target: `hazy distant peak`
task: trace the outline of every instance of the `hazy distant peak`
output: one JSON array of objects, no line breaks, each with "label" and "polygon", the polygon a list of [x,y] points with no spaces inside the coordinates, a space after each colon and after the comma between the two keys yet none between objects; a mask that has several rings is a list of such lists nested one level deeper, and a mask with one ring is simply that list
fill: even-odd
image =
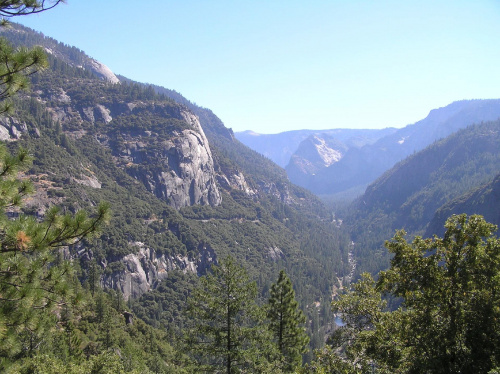
[{"label": "hazy distant peak", "polygon": [[261,136],[261,134],[259,133],[257,133],[251,130],[246,130],[238,133],[243,134],[250,136]]}]

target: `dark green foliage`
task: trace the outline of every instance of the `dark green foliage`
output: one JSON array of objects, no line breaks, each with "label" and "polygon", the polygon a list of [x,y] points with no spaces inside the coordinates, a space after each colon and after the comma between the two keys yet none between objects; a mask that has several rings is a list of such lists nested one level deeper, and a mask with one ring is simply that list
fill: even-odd
[{"label": "dark green foliage", "polygon": [[280,352],[281,353],[285,372],[291,372],[302,363],[302,354],[305,353],[309,338],[305,332],[304,326],[306,319],[303,313],[298,307],[298,303],[295,299],[295,293],[291,282],[286,273],[282,270],[276,283],[271,286],[270,295],[268,303],[267,317],[269,320],[269,328]]},{"label": "dark green foliage", "polygon": [[236,264],[230,256],[220,261],[219,265],[212,266],[210,274],[200,278],[199,284],[193,291],[189,299],[187,312],[192,324],[187,331],[187,347],[191,350],[201,370],[208,372],[225,372],[229,374],[249,371],[257,371],[262,365],[266,366],[265,357],[270,353],[265,351],[266,343],[266,330],[260,323],[260,312],[256,303],[257,290],[255,282],[251,281],[243,268]]},{"label": "dark green foliage", "polygon": [[8,154],[3,146],[0,149],[0,204],[1,210],[0,227],[0,357],[7,362],[14,357],[25,354],[27,348],[23,341],[25,334],[40,336],[47,327],[47,323],[51,318],[47,313],[74,299],[73,274],[70,264],[58,257],[57,248],[80,242],[85,237],[95,233],[108,219],[108,205],[102,204],[98,209],[94,217],[88,217],[84,211],[77,211],[74,216],[70,214],[60,214],[59,209],[54,207],[48,210],[43,220],[39,222],[32,217],[21,215],[15,219],[8,219],[5,210],[20,204],[21,200],[30,189],[28,182],[17,179],[19,169],[26,168],[29,158],[23,150],[15,156]]},{"label": "dark green foliage", "polygon": [[47,67],[48,63],[42,48],[34,48],[30,50],[23,48],[14,49],[4,38],[0,38],[0,101],[2,101],[0,108],[0,113],[8,112],[11,107],[10,102],[5,101],[17,92],[26,89],[29,85],[29,81],[28,77],[35,72],[43,69]]},{"label": "dark green foliage", "polygon": [[70,373],[74,374],[101,373],[111,374],[118,373],[185,373],[183,356],[172,348],[167,342],[168,338],[163,331],[151,327],[135,316],[132,324],[126,324],[125,319],[121,311],[116,308],[115,295],[99,290],[93,299],[89,293],[83,293],[78,304],[73,304],[64,309],[60,319],[56,321],[58,327],[38,338],[36,349],[21,357],[13,365],[10,372],[17,373]]},{"label": "dark green foliage", "polygon": [[5,18],[10,18],[14,17],[40,13],[53,8],[64,0],[5,0],[0,5],[0,17],[2,17],[2,21],[5,22]]},{"label": "dark green foliage", "polygon": [[187,307],[187,302],[190,295],[197,283],[197,276],[193,274],[185,274],[180,271],[170,271],[165,279],[153,290],[141,296],[139,299],[131,301],[131,307],[135,314],[149,324],[158,328],[165,329],[173,341],[182,335],[182,331],[186,325],[186,316],[184,312]]},{"label": "dark green foliage", "polygon": [[[47,58],[42,48],[37,46],[30,49],[23,45],[15,49],[12,46],[5,38],[0,37],[0,114],[10,111],[12,105],[7,100],[19,91],[29,87],[29,77],[38,71],[45,69],[48,65]],[[62,0],[45,1],[23,0],[7,0],[0,3],[0,28],[4,29],[10,26],[9,19],[15,17],[39,13],[52,8],[59,4]]]},{"label": "dark green foliage", "polygon": [[[343,347],[345,355],[339,356],[331,351],[325,352],[321,359],[328,370],[357,366],[363,370],[368,370],[373,365],[381,373],[431,373],[486,373],[495,368],[500,360],[500,314],[498,308],[500,300],[500,240],[492,234],[498,229],[480,216],[451,216],[446,223],[446,231],[443,238],[423,239],[417,236],[411,244],[406,241],[404,231],[400,231],[385,245],[394,256],[389,270],[381,272],[377,283],[367,274],[353,286],[353,291],[341,297],[333,303],[334,311],[340,313],[346,325],[338,329],[332,340],[333,348]],[[387,311],[382,300],[382,292],[402,299],[401,305],[395,311]],[[359,372],[353,369],[344,372]]]},{"label": "dark green foliage", "polygon": [[500,174],[497,174],[493,180],[454,199],[445,204],[439,209],[436,212],[426,231],[426,237],[433,234],[444,235],[443,227],[447,217],[456,214],[465,213],[469,215],[479,213],[484,216],[485,220],[494,224],[500,227],[500,206],[499,202],[500,192]]}]

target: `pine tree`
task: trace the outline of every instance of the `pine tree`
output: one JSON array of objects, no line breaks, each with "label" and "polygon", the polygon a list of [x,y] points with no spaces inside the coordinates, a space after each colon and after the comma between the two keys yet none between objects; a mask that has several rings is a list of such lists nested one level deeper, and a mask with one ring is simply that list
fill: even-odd
[{"label": "pine tree", "polygon": [[0,17],[2,17],[2,22],[5,23],[7,19],[12,17],[23,16],[31,14],[36,14],[53,8],[65,0],[5,0],[0,2]]},{"label": "pine tree", "polygon": [[284,361],[284,368],[285,372],[292,372],[297,366],[301,365],[302,359],[301,354],[305,353],[309,338],[302,326],[306,321],[304,314],[298,307],[298,303],[295,298],[295,294],[292,283],[284,270],[281,269],[277,283],[272,285],[269,299],[267,316],[270,321],[269,328],[271,331]]},{"label": "pine tree", "polygon": [[88,273],[88,285],[92,296],[93,298],[96,292],[99,288],[100,280],[100,272],[97,265],[95,258],[93,258],[90,263]]},{"label": "pine tree", "polygon": [[23,199],[32,189],[30,181],[18,179],[18,172],[29,167],[30,157],[23,149],[13,156],[8,153],[3,145],[0,145],[0,359],[7,359],[27,351],[23,344],[22,337],[36,330],[40,336],[40,330],[46,321],[47,312],[61,307],[74,297],[73,287],[73,268],[68,261],[56,261],[59,247],[73,244],[94,233],[107,221],[109,213],[107,204],[100,205],[95,217],[88,217],[85,212],[79,211],[73,216],[69,214],[61,214],[56,206],[48,210],[43,221],[39,221],[33,217],[20,214],[16,219],[9,219],[6,211],[15,209],[21,204]]},{"label": "pine tree", "polygon": [[245,368],[255,368],[265,362],[265,355],[262,349],[265,345],[259,339],[265,337],[265,330],[259,322],[259,309],[256,303],[256,284],[250,280],[245,270],[240,266],[236,264],[234,259],[227,257],[221,261],[219,265],[212,266],[210,274],[200,278],[199,286],[194,290],[188,301],[188,315],[192,323],[187,342],[200,366],[200,370],[211,372],[225,372],[229,374],[238,372]]},{"label": "pine tree", "polygon": [[[0,370],[5,369],[11,360],[30,354],[43,340],[44,330],[47,331],[47,321],[54,317],[53,311],[62,307],[73,298],[78,299],[74,292],[73,268],[69,262],[59,260],[57,255],[59,247],[71,245],[96,232],[108,220],[109,209],[106,204],[100,205],[95,217],[88,217],[84,211],[77,212],[74,216],[63,214],[55,207],[48,210],[44,220],[40,222],[33,217],[20,214],[16,219],[10,219],[7,215],[7,211],[16,212],[24,197],[32,191],[32,187],[28,180],[18,178],[18,172],[25,170],[30,166],[31,158],[25,150],[20,150],[13,157],[6,149],[4,145],[0,145]],[[9,110],[10,105],[7,100],[17,92],[28,87],[28,77],[38,71],[48,66],[46,55],[40,47],[29,49],[22,47],[14,49],[4,38],[0,38],[0,114]],[[43,12],[59,4],[63,0],[8,0],[0,2],[0,27],[6,27],[10,18]]]},{"label": "pine tree", "polygon": [[[15,49],[3,38],[0,39],[0,114],[9,111],[11,107],[10,102],[6,100],[19,91],[26,89],[29,85],[29,76],[48,67],[48,61],[42,47],[35,47],[31,49],[23,47]],[[54,0],[50,1],[42,0],[8,0],[0,2],[0,27],[7,27],[9,18],[39,13],[52,8],[62,2],[62,0]]]}]

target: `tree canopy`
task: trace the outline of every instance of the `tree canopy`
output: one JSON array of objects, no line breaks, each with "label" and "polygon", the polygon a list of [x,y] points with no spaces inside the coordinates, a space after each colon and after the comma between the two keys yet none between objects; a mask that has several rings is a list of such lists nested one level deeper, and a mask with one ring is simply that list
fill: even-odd
[{"label": "tree canopy", "polygon": [[228,374],[240,372],[244,370],[257,370],[267,363],[265,346],[269,341],[266,337],[266,329],[261,323],[260,311],[256,303],[257,290],[255,282],[251,282],[246,272],[232,257],[227,257],[211,267],[211,273],[200,278],[199,286],[195,288],[189,299],[187,311],[192,323],[187,339],[188,345],[193,352],[200,369],[206,372],[221,372],[222,370]]},{"label": "tree canopy", "polygon": [[[74,216],[69,214],[61,214],[56,206],[49,210],[41,222],[32,216],[23,215],[16,209],[22,202],[23,197],[32,189],[29,181],[20,179],[17,173],[29,165],[30,159],[25,150],[21,150],[15,155],[10,155],[2,144],[0,150],[0,358],[6,359],[15,357],[30,349],[23,344],[23,335],[32,335],[43,328],[46,312],[59,308],[75,296],[72,287],[73,269],[69,262],[60,259],[58,248],[72,244],[97,232],[108,219],[109,213],[107,204],[101,204],[94,217],[88,217],[84,211],[77,212]],[[8,217],[8,212],[18,216],[14,219]]]},{"label": "tree canopy", "polygon": [[[445,224],[446,232],[443,238],[436,237],[427,239],[416,237],[410,244],[405,240],[405,231],[398,231],[391,241],[386,242],[386,246],[393,255],[390,270],[380,272],[377,283],[367,273],[353,286],[351,291],[333,302],[333,309],[342,316],[345,325],[337,330],[330,341],[332,349],[319,357],[324,366],[332,370],[346,370],[354,373],[367,371],[371,367],[382,373],[396,372],[403,373],[485,373],[495,369],[500,360],[500,241],[494,234],[497,228],[477,215],[468,217],[464,214],[450,217]],[[386,310],[383,295],[400,304],[396,310]],[[344,354],[332,353],[339,348]]]},{"label": "tree canopy", "polygon": [[[2,37],[0,41],[0,114],[9,111],[11,107],[10,103],[6,100],[19,91],[25,89],[29,86],[29,76],[36,72],[48,68],[48,63],[46,55],[41,47],[35,47],[31,49],[20,47],[15,49]],[[9,26],[8,19],[15,17],[39,13],[54,8],[64,0],[8,0],[0,2],[0,27],[5,27]]]}]

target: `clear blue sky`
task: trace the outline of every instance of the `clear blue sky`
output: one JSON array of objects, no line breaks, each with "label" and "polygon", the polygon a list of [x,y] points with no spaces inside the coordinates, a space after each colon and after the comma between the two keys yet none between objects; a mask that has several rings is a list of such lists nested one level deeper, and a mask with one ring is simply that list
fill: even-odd
[{"label": "clear blue sky", "polygon": [[67,3],[39,15],[17,18],[21,23],[67,44],[76,46],[120,74],[141,82],[152,83],[176,90],[198,105],[212,109],[233,131],[253,130],[262,133],[275,133],[294,129],[365,128],[401,127],[424,118],[430,110],[463,99],[500,98],[500,0],[418,0],[378,1],[334,0],[253,0],[167,0],[130,1],[126,0],[67,0]]}]

